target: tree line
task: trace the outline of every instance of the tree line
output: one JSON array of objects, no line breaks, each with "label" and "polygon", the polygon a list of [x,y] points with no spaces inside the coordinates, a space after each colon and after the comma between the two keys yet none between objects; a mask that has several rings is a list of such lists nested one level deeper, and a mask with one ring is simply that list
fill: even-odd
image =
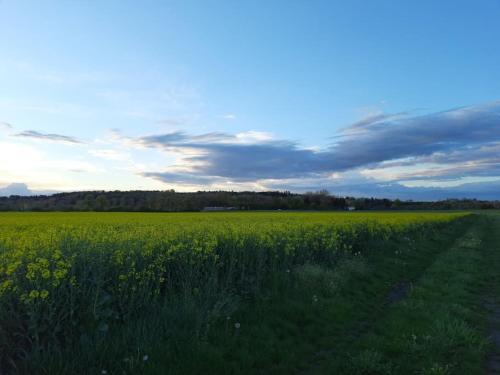
[{"label": "tree line", "polygon": [[500,208],[500,201],[483,201],[472,199],[454,199],[432,202],[420,202],[370,198],[338,197],[324,190],[299,194],[285,191],[251,192],[216,191],[180,192],[168,190],[166,191],[93,191],[61,193],[50,195],[0,197],[0,211],[109,211],[166,212],[201,211],[208,207],[227,208],[238,210],[344,210],[348,209],[363,210],[403,210],[426,209],[440,210],[459,209],[487,209]]}]

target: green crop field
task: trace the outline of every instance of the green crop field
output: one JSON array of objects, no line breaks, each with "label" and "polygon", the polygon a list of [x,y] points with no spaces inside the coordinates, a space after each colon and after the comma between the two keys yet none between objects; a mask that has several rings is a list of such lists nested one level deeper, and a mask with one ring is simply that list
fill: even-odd
[{"label": "green crop field", "polygon": [[327,212],[232,212],[218,213],[0,213],[0,373],[43,374],[126,374],[130,373],[177,374],[301,373],[414,374],[483,373],[491,346],[488,336],[488,315],[481,306],[487,290],[495,277],[492,266],[499,259],[493,249],[500,222],[497,216],[464,213],[424,212],[337,213]]}]

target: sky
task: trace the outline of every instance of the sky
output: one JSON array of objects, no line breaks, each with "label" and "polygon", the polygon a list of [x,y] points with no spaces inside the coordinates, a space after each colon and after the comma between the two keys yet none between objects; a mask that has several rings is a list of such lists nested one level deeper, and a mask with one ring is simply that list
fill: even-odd
[{"label": "sky", "polygon": [[430,200],[454,197],[500,198],[500,4],[497,0],[351,1],[288,0],[258,1],[130,1],[0,0],[0,195],[83,190],[287,190],[298,192],[328,189],[332,194]]}]

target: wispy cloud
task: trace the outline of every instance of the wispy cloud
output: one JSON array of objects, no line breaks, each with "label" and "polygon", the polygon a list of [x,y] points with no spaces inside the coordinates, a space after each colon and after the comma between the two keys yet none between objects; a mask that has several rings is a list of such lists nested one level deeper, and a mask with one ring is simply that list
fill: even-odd
[{"label": "wispy cloud", "polygon": [[75,137],[57,134],[49,133],[41,133],[37,131],[31,130],[27,130],[20,133],[15,134],[16,137],[20,137],[38,139],[38,140],[58,142],[78,144],[83,142]]},{"label": "wispy cloud", "polygon": [[4,121],[0,121],[0,128],[7,129],[11,129],[13,128],[12,124],[9,123]]},{"label": "wispy cloud", "polygon": [[347,137],[332,146],[331,152],[335,155],[335,159],[345,168],[353,168],[401,158],[412,158],[427,157],[439,153],[446,155],[469,148],[485,146],[500,140],[500,100],[492,103],[477,106],[465,107],[437,113],[414,117],[398,117],[381,121],[375,121],[364,125],[366,132],[349,134],[352,128],[346,128]]}]

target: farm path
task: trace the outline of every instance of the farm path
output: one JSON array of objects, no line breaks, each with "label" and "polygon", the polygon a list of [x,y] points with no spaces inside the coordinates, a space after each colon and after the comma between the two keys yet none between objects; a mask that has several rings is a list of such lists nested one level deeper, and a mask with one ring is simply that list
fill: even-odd
[{"label": "farm path", "polygon": [[495,216],[492,220],[494,226],[488,230],[485,240],[485,244],[488,250],[489,260],[489,275],[487,286],[488,289],[484,298],[484,307],[488,316],[488,329],[487,333],[491,341],[491,349],[487,356],[486,365],[486,375],[493,375],[500,374],[500,216]]},{"label": "farm path", "polygon": [[351,331],[351,338],[329,350],[323,351],[309,362],[309,366],[298,373],[303,374],[392,374],[396,373],[449,374],[477,374],[500,375],[500,215],[485,215],[445,246],[434,253],[426,265],[416,262],[412,267],[419,271],[410,278],[394,282],[378,307],[374,307],[369,319],[359,320]]},{"label": "farm path", "polygon": [[[406,302],[414,286],[420,283],[427,275],[442,254],[452,251],[462,243],[467,241],[472,237],[477,237],[474,226],[446,244],[441,243],[441,246],[432,246],[433,251],[425,248],[420,249],[424,255],[417,256],[413,259],[409,259],[402,265],[406,270],[404,277],[399,274],[398,278],[385,280],[391,286],[375,300],[367,301],[366,313],[347,331],[347,339],[336,343],[335,347],[318,351],[297,373],[304,375],[314,375],[336,373],[343,373],[348,369],[336,367],[340,363],[346,363],[352,360],[355,355],[359,350],[358,342],[378,329],[383,325],[385,320],[390,319],[391,311],[399,305]],[[379,373],[385,373],[382,364]],[[353,373],[358,373],[355,368]]]}]

